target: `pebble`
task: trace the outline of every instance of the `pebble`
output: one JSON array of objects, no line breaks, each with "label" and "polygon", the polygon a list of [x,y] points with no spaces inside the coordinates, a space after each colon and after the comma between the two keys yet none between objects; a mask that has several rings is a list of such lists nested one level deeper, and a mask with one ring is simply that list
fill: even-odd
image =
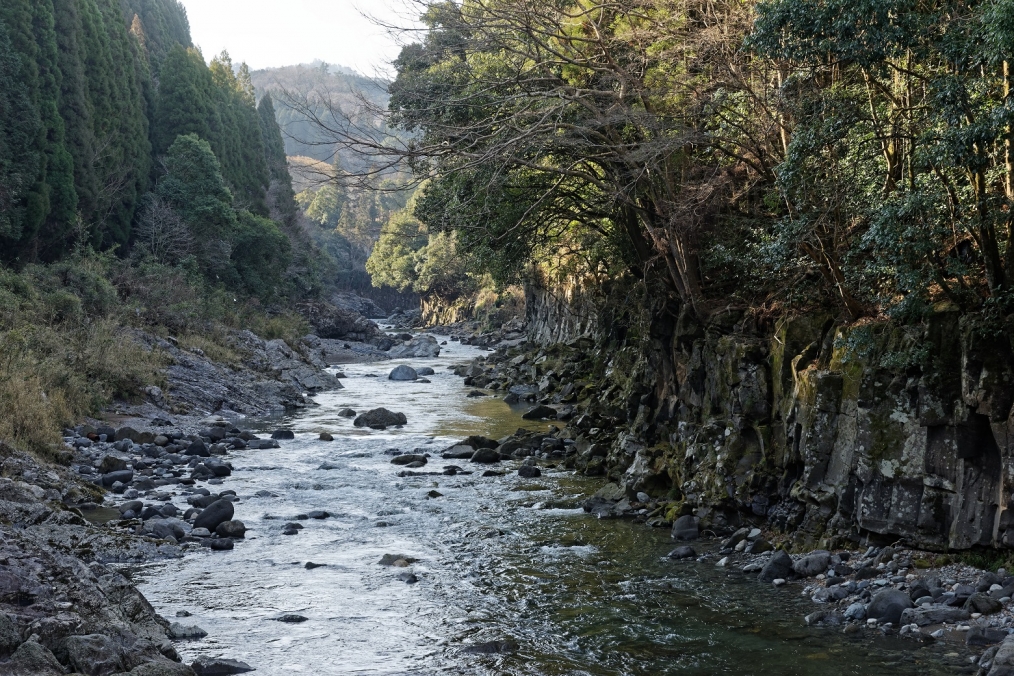
[{"label": "pebble", "polygon": [[783,578],[777,578],[772,581],[773,585],[777,587],[784,586],[787,582],[787,580]]}]

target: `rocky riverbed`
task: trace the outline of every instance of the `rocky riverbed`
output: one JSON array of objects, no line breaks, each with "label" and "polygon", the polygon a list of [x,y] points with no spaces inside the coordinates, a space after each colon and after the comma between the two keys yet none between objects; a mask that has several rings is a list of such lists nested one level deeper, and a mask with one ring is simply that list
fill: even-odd
[{"label": "rocky riverbed", "polygon": [[[490,390],[484,349],[442,336],[393,335],[390,346],[306,338],[298,350],[256,341],[252,353],[272,356],[274,368],[249,369],[240,377],[272,378],[299,393],[286,416],[243,416],[240,395],[218,406],[221,391],[193,386],[189,415],[148,402],[113,425],[97,421],[66,431],[64,464],[51,466],[7,448],[0,493],[0,672],[15,674],[132,674],[317,673],[703,674],[1008,673],[1014,660],[1010,601],[1014,577],[953,564],[938,567],[932,555],[896,546],[788,552],[781,534],[752,526],[729,527],[724,534],[695,514],[669,514],[665,500],[607,483],[587,471],[601,432],[568,404],[565,385],[548,394],[510,384]],[[509,363],[524,338],[501,334],[502,350],[491,363]],[[206,374],[226,391],[245,392],[221,370]],[[313,374],[324,387],[307,388]]]}]

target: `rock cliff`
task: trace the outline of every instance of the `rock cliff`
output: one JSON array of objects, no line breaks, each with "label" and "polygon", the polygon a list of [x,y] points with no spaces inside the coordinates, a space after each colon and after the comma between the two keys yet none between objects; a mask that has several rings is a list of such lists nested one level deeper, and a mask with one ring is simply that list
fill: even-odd
[{"label": "rock cliff", "polygon": [[569,352],[520,369],[512,381],[528,381],[541,395],[563,391],[567,383],[551,384],[562,372],[578,382],[569,398],[577,403],[578,467],[589,473],[605,473],[632,497],[641,491],[675,500],[681,513],[695,513],[706,528],[727,529],[752,516],[795,534],[801,544],[899,541],[929,549],[965,549],[977,546],[1014,547],[1014,512],[1007,508],[1014,478],[1014,363],[1009,336],[989,336],[977,316],[944,308],[919,322],[905,325],[885,321],[846,326],[821,313],[771,319],[736,311],[717,312],[703,323],[668,307],[634,314],[636,291],[597,293],[566,288],[562,293],[531,289],[527,295],[530,338],[544,346],[571,340]]}]

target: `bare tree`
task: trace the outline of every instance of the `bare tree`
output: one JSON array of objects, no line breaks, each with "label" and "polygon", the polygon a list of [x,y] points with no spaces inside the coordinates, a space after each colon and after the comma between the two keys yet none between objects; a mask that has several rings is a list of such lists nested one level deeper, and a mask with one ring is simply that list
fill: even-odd
[{"label": "bare tree", "polygon": [[182,260],[192,253],[193,239],[191,232],[181,217],[168,201],[156,195],[151,195],[142,213],[136,233],[136,245],[139,250],[161,264],[170,264]]}]

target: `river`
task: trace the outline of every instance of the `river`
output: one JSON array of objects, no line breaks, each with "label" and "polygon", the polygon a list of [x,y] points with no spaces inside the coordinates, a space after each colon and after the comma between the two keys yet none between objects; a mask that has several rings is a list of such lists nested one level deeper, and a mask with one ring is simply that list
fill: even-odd
[{"label": "river", "polygon": [[[676,563],[663,557],[674,546],[667,531],[618,520],[599,520],[585,514],[578,505],[602,483],[550,468],[538,479],[520,479],[513,470],[503,477],[482,477],[483,467],[471,475],[399,478],[385,451],[423,449],[433,455],[424,471],[439,471],[450,463],[474,471],[467,461],[442,461],[438,451],[468,434],[502,437],[522,425],[521,415],[496,398],[468,398],[469,389],[446,368],[483,354],[480,350],[450,342],[439,359],[344,366],[346,389],[317,396],[318,406],[294,416],[260,423],[261,432],[284,427],[296,433],[278,449],[231,453],[235,471],[222,487],[237,491],[236,518],[246,522],[248,536],[230,552],[197,551],[180,560],[149,564],[130,571],[139,588],[165,618],[205,628],[207,638],[177,645],[186,662],[201,655],[243,660],[263,675],[429,674],[636,675],[917,675],[955,674],[960,664],[945,646],[922,647],[911,641],[867,635],[852,639],[837,629],[805,628],[802,617],[816,608],[795,584],[779,589],[709,563]],[[358,430],[336,412],[347,406],[362,411],[380,406],[407,414],[408,426],[384,432]],[[430,384],[388,381],[387,375],[399,363],[435,368]],[[516,651],[476,655],[462,649],[492,640],[515,644]],[[408,569],[378,565],[386,553],[418,559]],[[284,524],[296,521],[305,527],[296,535],[282,535]],[[312,510],[327,510],[328,519],[296,519]],[[305,616],[306,622],[286,623],[275,620],[286,613]],[[334,443],[317,440],[323,430],[335,435]],[[413,584],[402,580],[410,572],[419,580]]]}]

